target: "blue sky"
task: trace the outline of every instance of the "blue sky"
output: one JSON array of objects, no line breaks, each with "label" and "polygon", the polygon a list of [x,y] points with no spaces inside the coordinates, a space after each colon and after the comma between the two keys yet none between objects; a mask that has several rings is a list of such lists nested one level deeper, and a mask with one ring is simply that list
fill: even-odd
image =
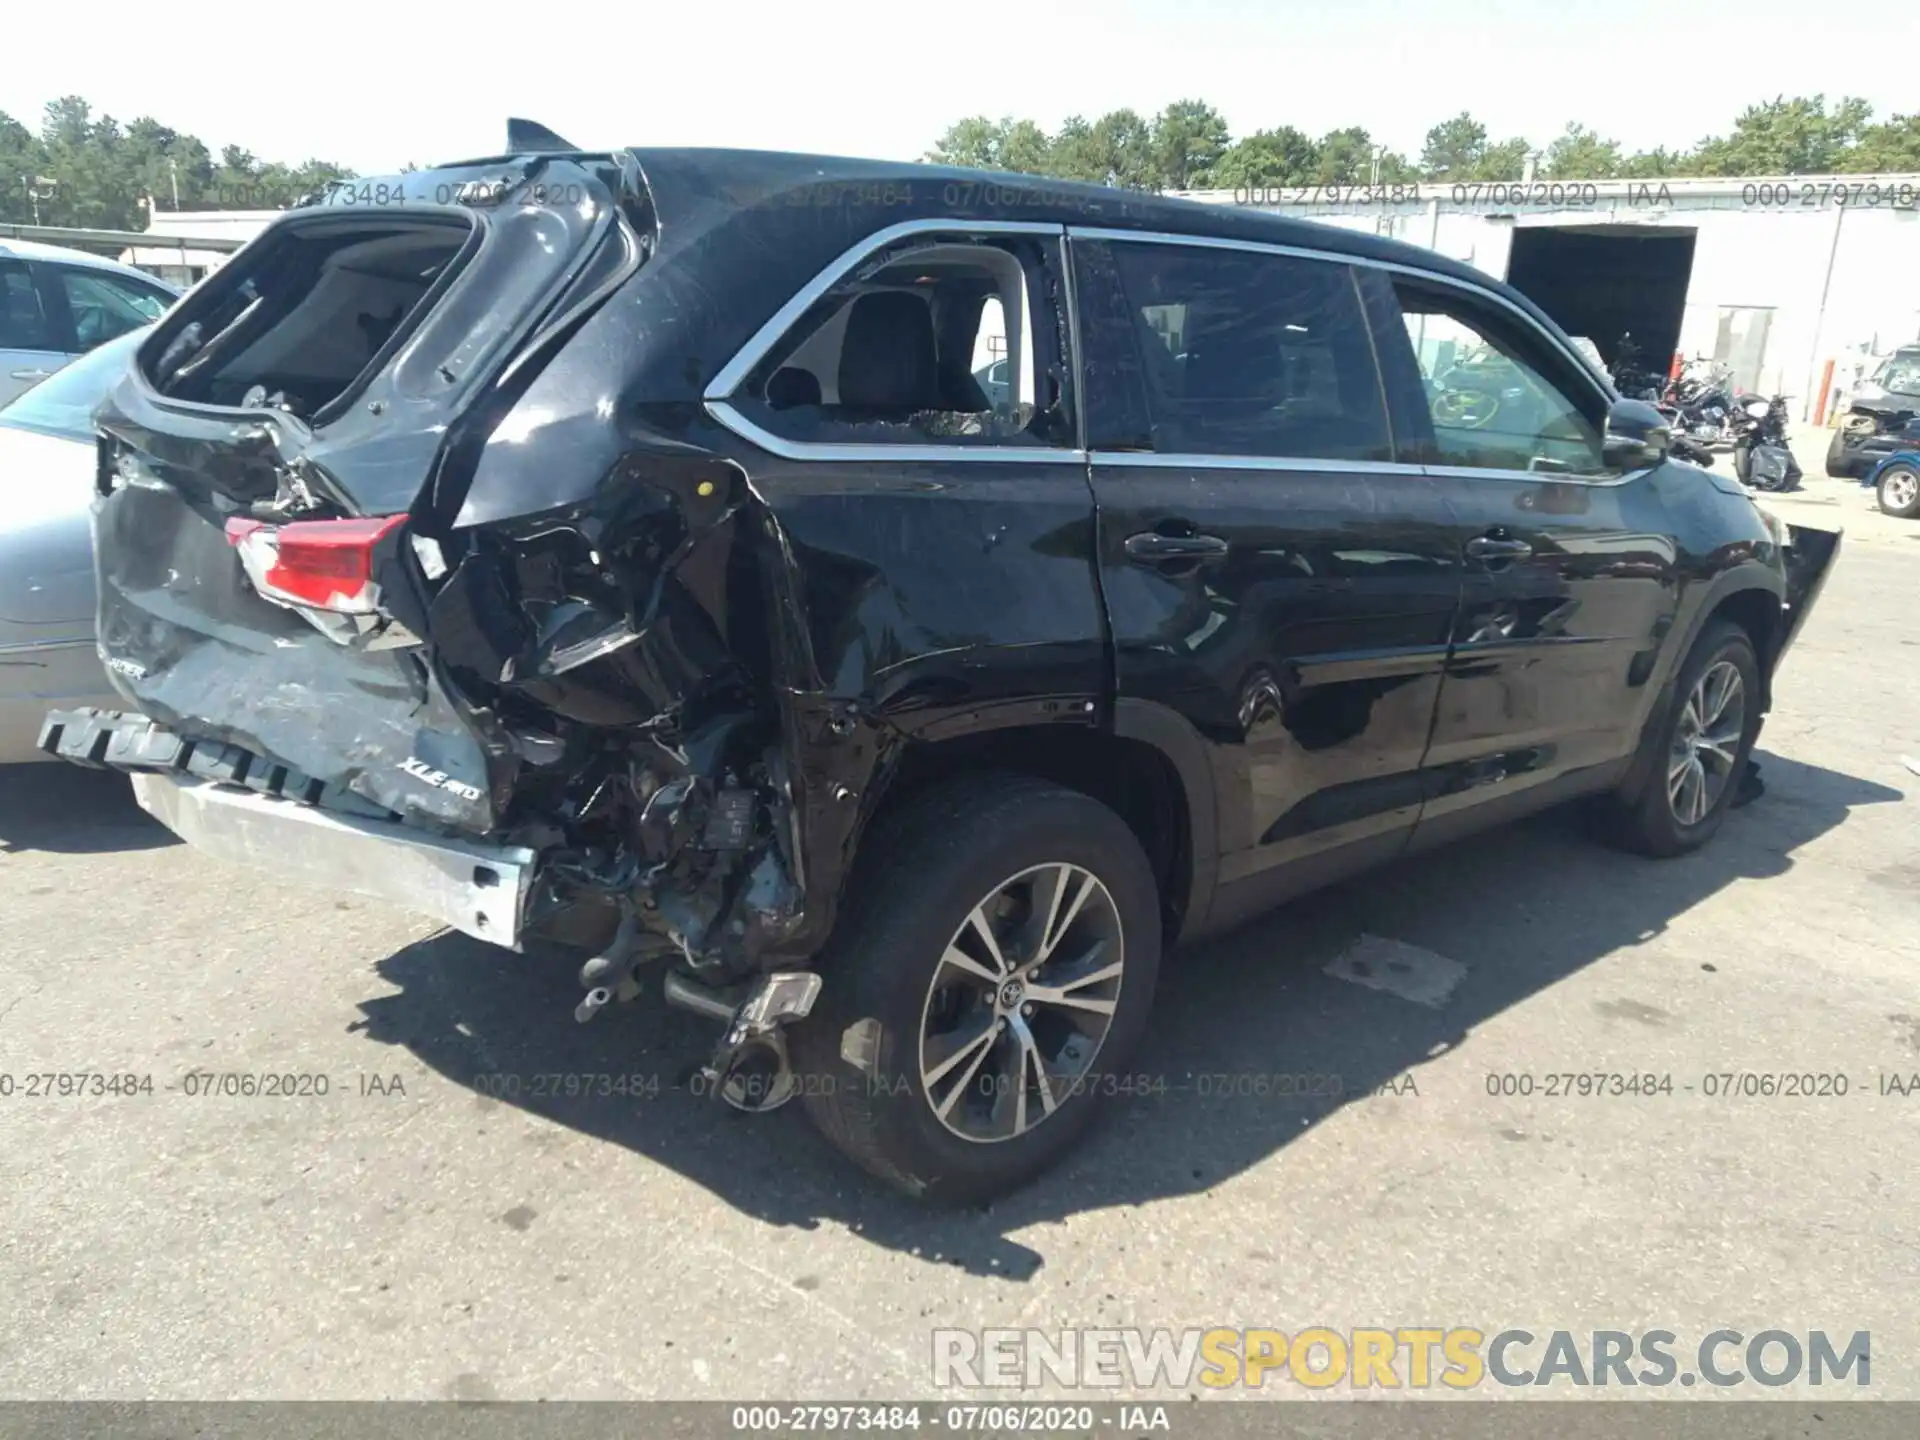
[{"label": "blue sky", "polygon": [[723,144],[916,158],[952,120],[971,113],[1026,115],[1051,128],[1067,115],[1131,106],[1147,114],[1178,97],[1210,99],[1238,133],[1287,122],[1314,133],[1354,123],[1411,155],[1430,124],[1467,107],[1500,139],[1520,133],[1542,145],[1575,118],[1633,147],[1683,146],[1728,127],[1742,106],[1777,94],[1862,93],[1883,117],[1920,108],[1912,77],[1920,13],[1902,5],[1874,12],[1871,53],[1907,57],[1897,64],[1861,64],[1857,36],[1811,28],[1826,10],[1765,0],[1737,7],[1634,0],[1497,0],[1421,5],[1375,0],[1313,5],[1225,0],[1018,0],[998,5],[854,4],[709,0],[687,3],[408,6],[352,0],[290,6],[210,0],[174,7],[28,0],[12,9],[0,75],[0,109],[35,127],[47,99],[76,92],[122,120],[145,112],[218,145],[241,142],[267,160],[330,159],[365,173],[490,151],[500,144],[506,114],[526,114],[580,144]]}]

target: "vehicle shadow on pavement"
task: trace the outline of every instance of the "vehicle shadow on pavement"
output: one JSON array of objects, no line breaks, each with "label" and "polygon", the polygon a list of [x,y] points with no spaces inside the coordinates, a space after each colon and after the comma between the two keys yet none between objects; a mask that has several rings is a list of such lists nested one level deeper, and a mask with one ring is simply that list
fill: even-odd
[{"label": "vehicle shadow on pavement", "polygon": [[[689,1092],[684,1077],[705,1058],[717,1029],[660,1003],[655,979],[643,998],[579,1026],[570,1013],[581,992],[573,973],[446,933],[397,952],[377,968],[401,993],[362,1002],[369,1039],[406,1047],[428,1066],[464,1087],[486,1076],[517,1076],[521,1094],[499,1099],[640,1154],[693,1180],[742,1212],[778,1226],[844,1225],[878,1246],[1014,1281],[1032,1276],[1046,1257],[1010,1235],[1082,1212],[1194,1194],[1259,1164],[1349,1101],[1373,1093],[1465,1041],[1476,1026],[1613,952],[1657,937],[1679,916],[1736,881],[1784,874],[1798,850],[1842,823],[1853,808],[1902,800],[1902,791],[1834,771],[1763,755],[1767,794],[1731,817],[1715,843],[1687,858],[1660,863],[1609,851],[1590,839],[1580,809],[1555,811],[1304,899],[1227,936],[1167,959],[1151,1031],[1131,1070],[1150,1077],[1149,1094],[1116,1097],[1089,1142],[1025,1190],[985,1210],[933,1212],[881,1189],[828,1150],[794,1105],[773,1116],[745,1117]],[[1328,977],[1323,967],[1362,931],[1427,947],[1466,965],[1467,975],[1437,1010]],[[659,1076],[656,1097],[573,1099],[533,1094],[540,1072]],[[1642,982],[1604,1003],[1626,1022],[1669,1024],[1672,999]],[[1231,1076],[1337,1076],[1325,1098],[1241,1090]],[[1740,984],[1741,952],[1731,945],[1700,955],[1728,985]]]},{"label": "vehicle shadow on pavement", "polygon": [[63,762],[0,766],[0,854],[28,850],[82,854],[155,848],[180,843],[170,831],[147,815],[136,802],[128,776],[118,771],[94,770]]}]

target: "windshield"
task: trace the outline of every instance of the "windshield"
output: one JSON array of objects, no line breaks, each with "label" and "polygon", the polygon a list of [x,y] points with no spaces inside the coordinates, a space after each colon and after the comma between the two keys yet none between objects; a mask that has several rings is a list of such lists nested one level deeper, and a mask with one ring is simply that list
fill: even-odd
[{"label": "windshield", "polygon": [[1886,390],[1903,393],[1920,393],[1920,355],[1901,355],[1888,360],[1874,376],[1874,381]]},{"label": "windshield", "polygon": [[145,337],[150,327],[144,326],[113,339],[69,363],[0,409],[0,425],[33,430],[81,440],[93,437],[93,411],[126,368],[132,352]]}]

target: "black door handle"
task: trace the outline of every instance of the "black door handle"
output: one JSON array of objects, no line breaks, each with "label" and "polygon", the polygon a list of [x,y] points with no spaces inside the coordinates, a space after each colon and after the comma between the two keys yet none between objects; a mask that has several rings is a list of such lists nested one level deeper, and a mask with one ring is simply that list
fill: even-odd
[{"label": "black door handle", "polygon": [[1475,537],[1466,542],[1465,549],[1468,556],[1480,560],[1501,560],[1525,558],[1532,554],[1532,547],[1528,542],[1496,534],[1489,534]]},{"label": "black door handle", "polygon": [[1148,531],[1128,537],[1123,545],[1129,558],[1148,564],[1182,561],[1191,562],[1212,562],[1226,558],[1230,545],[1223,537],[1201,534],[1180,535]]}]

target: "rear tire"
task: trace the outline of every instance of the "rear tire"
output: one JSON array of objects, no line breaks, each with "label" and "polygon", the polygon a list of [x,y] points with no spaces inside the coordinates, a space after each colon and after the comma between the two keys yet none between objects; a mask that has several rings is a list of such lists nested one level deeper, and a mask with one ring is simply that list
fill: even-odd
[{"label": "rear tire", "polygon": [[1920,515],[1920,469],[1904,461],[1885,466],[1878,475],[1876,485],[1879,508],[1888,515],[1910,519]]},{"label": "rear tire", "polygon": [[1602,802],[1603,832],[1613,844],[1657,859],[1677,856],[1702,847],[1717,833],[1740,788],[1761,723],[1759,666],[1750,637],[1738,626],[1724,619],[1710,621],[1680,669],[1670,700],[1648,719],[1639,754],[1645,776],[1638,795],[1619,793]]},{"label": "rear tire", "polygon": [[826,959],[821,1001],[791,1035],[803,1102],[825,1137],[857,1164],[904,1192],[936,1205],[975,1204],[1011,1191],[1055,1162],[1082,1137],[1144,1033],[1158,972],[1162,919],[1155,875],[1137,839],[1118,815],[1085,795],[1028,776],[990,773],[939,786],[885,819],[861,842],[863,860]]}]

